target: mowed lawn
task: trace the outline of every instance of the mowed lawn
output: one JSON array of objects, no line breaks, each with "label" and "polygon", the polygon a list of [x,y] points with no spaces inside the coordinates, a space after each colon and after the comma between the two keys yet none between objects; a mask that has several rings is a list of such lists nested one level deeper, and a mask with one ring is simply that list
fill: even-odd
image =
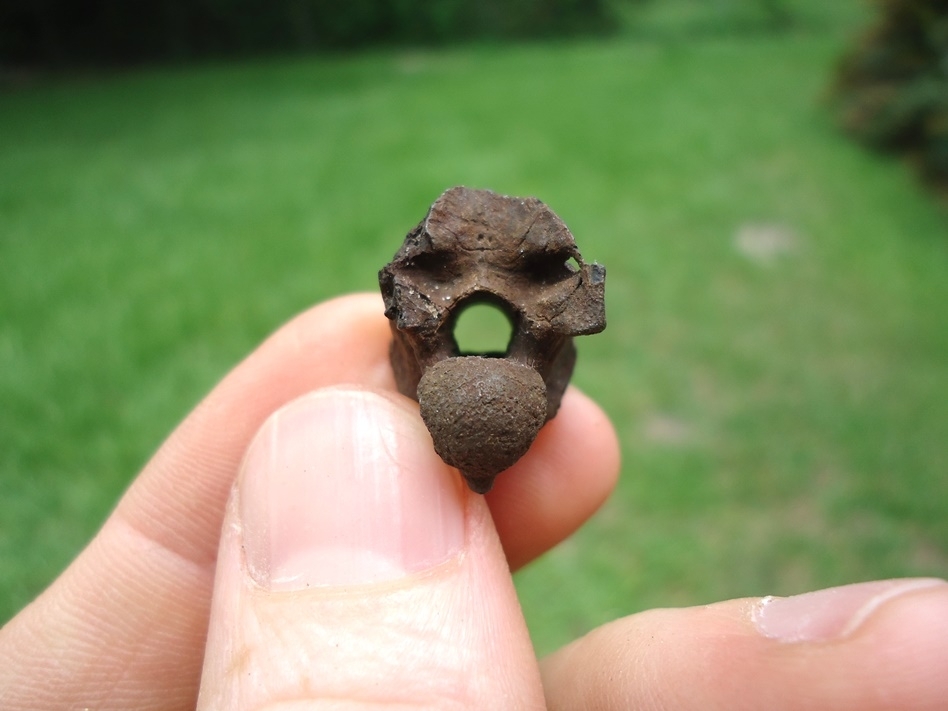
[{"label": "mowed lawn", "polygon": [[0,94],[0,619],[5,620],[49,583],[94,533],[138,469],[173,427],[221,376],[271,330],[306,306],[344,292],[377,289],[376,273],[442,190],[457,183],[542,198],[569,224],[585,257],[607,265],[608,326],[605,334],[582,340],[575,382],[600,401],[614,420],[623,448],[622,478],[614,498],[579,534],[516,577],[537,647],[544,652],[608,619],[652,606],[695,604],[733,596],[793,593],[821,586],[887,576],[948,574],[948,212],[920,189],[907,167],[865,153],[835,132],[821,100],[848,32],[808,27],[787,35],[650,40],[636,38],[270,61],[77,77],[38,83]]}]

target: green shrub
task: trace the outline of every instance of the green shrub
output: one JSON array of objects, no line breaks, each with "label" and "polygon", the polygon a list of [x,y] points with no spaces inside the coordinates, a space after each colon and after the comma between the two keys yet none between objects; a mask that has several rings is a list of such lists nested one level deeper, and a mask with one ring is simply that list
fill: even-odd
[{"label": "green shrub", "polygon": [[844,129],[861,141],[873,147],[907,156],[918,166],[925,178],[942,187],[948,187],[948,0],[882,0],[880,19],[844,59],[840,67],[834,89],[834,101],[839,119]]}]

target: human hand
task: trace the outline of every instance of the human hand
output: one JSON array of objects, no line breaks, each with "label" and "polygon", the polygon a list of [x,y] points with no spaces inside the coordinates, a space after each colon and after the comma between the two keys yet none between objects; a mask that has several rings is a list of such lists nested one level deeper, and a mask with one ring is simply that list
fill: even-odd
[{"label": "human hand", "polygon": [[45,593],[0,631],[0,706],[4,709],[144,709],[475,708],[479,709],[612,708],[943,708],[948,695],[948,585],[935,581],[898,581],[769,603],[744,599],[705,607],[640,613],[602,627],[538,664],[532,650],[509,573],[565,538],[593,513],[614,484],[618,462],[616,439],[602,411],[573,389],[528,453],[486,498],[471,494],[433,452],[415,404],[395,394],[387,359],[388,329],[376,297],[358,296],[327,302],[292,321],[233,371],[172,434],[131,487],[93,542]]}]

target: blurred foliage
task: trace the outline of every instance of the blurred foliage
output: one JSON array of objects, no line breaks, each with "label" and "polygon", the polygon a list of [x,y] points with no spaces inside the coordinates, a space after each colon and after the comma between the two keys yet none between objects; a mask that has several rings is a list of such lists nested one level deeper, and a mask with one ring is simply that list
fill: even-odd
[{"label": "blurred foliage", "polygon": [[673,39],[693,39],[710,36],[744,36],[754,34],[773,34],[805,27],[835,25],[840,14],[852,16],[852,2],[829,5],[808,0],[618,0],[620,13],[632,34],[638,37]]},{"label": "blurred foliage", "polygon": [[883,0],[880,4],[881,14],[878,21],[841,63],[834,91],[834,99],[840,122],[846,131],[870,146],[906,156],[916,163],[924,177],[940,187],[948,189],[948,0]]},{"label": "blurred foliage", "polygon": [[544,37],[603,32],[615,27],[615,17],[609,0],[348,0],[146,0],[130,4],[121,0],[99,0],[78,4],[65,0],[36,3],[31,0],[9,0],[0,5],[0,62],[57,65],[72,63],[122,63],[293,50],[340,49],[382,44],[438,44],[453,40]]}]

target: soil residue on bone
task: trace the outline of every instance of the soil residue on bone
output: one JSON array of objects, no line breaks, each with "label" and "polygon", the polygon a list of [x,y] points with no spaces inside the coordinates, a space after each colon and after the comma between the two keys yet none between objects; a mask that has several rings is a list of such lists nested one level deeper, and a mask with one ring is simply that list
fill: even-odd
[{"label": "soil residue on bone", "polygon": [[466,356],[447,359],[429,368],[419,383],[418,394],[422,417],[431,434],[436,452],[447,463],[459,469],[473,490],[482,493],[489,490],[496,475],[511,466],[526,453],[546,419],[547,406],[545,385],[536,371],[522,364],[500,358]]}]

